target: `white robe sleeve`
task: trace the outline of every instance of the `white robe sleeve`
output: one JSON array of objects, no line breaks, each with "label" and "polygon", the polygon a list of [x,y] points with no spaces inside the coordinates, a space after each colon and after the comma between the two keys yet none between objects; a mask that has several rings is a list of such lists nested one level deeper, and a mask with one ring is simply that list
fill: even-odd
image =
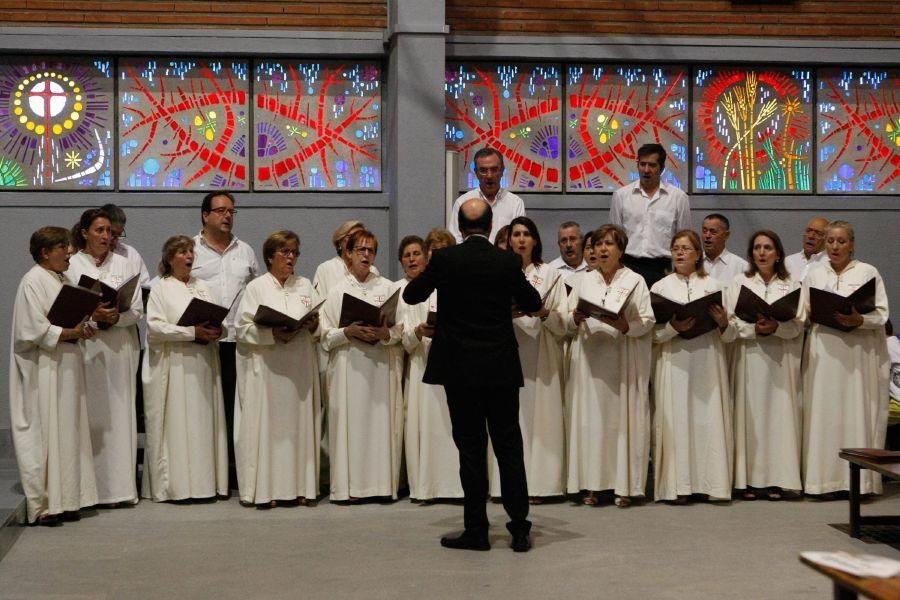
[{"label": "white robe sleeve", "polygon": [[38,347],[48,350],[53,350],[59,342],[64,328],[51,324],[41,309],[46,303],[43,292],[34,280],[29,279],[23,283],[16,301],[16,317],[13,328],[14,352],[25,352]]},{"label": "white robe sleeve", "polygon": [[167,316],[167,300],[164,296],[169,286],[161,281],[152,288],[148,301],[147,310],[147,316],[148,342],[187,341],[192,341],[196,338],[194,326],[179,326],[169,320]]}]

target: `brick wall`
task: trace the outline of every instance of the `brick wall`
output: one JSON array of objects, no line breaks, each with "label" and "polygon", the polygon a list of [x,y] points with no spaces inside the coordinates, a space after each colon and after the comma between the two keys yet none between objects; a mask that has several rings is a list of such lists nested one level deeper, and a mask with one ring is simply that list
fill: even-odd
[{"label": "brick wall", "polygon": [[801,37],[875,39],[897,39],[900,35],[900,4],[895,0],[783,0],[768,3],[722,0],[492,0],[447,0],[447,21],[454,34],[557,34],[580,35],[603,34],[640,35],[663,35]]},{"label": "brick wall", "polygon": [[169,1],[147,0],[140,1],[110,0],[85,1],[73,0],[0,0],[0,25],[22,24],[31,26],[48,25],[52,26],[167,27],[267,28],[293,29],[378,30],[386,27],[386,0],[263,0],[255,1],[220,0],[210,1],[188,0]]}]

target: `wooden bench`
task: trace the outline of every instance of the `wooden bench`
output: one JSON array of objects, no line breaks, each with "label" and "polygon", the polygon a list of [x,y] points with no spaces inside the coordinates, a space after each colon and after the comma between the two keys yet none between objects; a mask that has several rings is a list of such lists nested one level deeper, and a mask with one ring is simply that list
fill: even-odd
[{"label": "wooden bench", "polygon": [[[900,524],[900,517],[894,516],[878,516],[860,517],[860,469],[869,469],[895,480],[900,480],[900,462],[884,462],[890,459],[885,451],[876,449],[842,449],[839,453],[839,457],[849,462],[851,479],[849,500],[850,510],[850,536],[854,538],[860,538],[860,525],[896,525]],[[894,453],[900,459],[900,452]]]},{"label": "wooden bench", "polygon": [[895,600],[900,597],[900,577],[887,578],[857,577],[839,570],[812,562],[801,556],[800,561],[830,578],[833,583],[833,599],[838,600],[852,600],[857,599],[859,595],[876,600]]}]

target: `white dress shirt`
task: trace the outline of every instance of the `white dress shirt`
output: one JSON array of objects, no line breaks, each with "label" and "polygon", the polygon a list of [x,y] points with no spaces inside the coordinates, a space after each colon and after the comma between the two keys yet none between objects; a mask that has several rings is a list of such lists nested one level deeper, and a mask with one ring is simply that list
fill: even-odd
[{"label": "white dress shirt", "polygon": [[794,281],[802,282],[812,266],[828,261],[827,253],[823,251],[813,255],[808,260],[805,254],[802,250],[785,258],[785,266]]},{"label": "white dress shirt", "polygon": [[240,297],[246,285],[260,274],[258,264],[253,249],[246,243],[234,237],[221,255],[209,245],[199,233],[194,238],[195,247],[194,249],[195,257],[191,275],[207,282],[215,303],[231,308],[223,324],[226,329],[226,336],[219,341],[235,342],[235,319],[240,303]]},{"label": "white dress shirt", "polygon": [[612,196],[610,210],[610,222],[623,227],[629,239],[626,251],[629,256],[648,258],[671,257],[670,247],[672,238],[678,231],[691,228],[690,204],[687,194],[678,188],[661,182],[660,187],[651,197],[640,187],[640,180],[614,191]]},{"label": "white dress shirt", "polygon": [[704,268],[709,275],[718,280],[725,286],[729,286],[737,276],[745,273],[749,268],[749,263],[742,258],[730,252],[726,247],[714,260],[710,260],[708,257],[704,256]]},{"label": "white dress shirt", "polygon": [[[493,215],[492,224],[489,240],[493,243],[497,232],[504,226],[509,225],[514,218],[525,215],[524,203],[521,198],[505,189],[501,188],[492,203],[488,201],[491,206]],[[482,192],[480,186],[465,193],[455,200],[450,214],[447,228],[460,244],[464,241],[460,232],[458,222],[458,212],[462,203],[470,199],[479,198],[487,201]]]},{"label": "white dress shirt", "polygon": [[114,253],[123,256],[127,259],[129,265],[132,273],[140,273],[140,278],[139,282],[141,288],[149,289],[150,279],[149,273],[145,263],[138,251],[134,247],[119,241]]},{"label": "white dress shirt", "polygon": [[587,262],[583,259],[578,266],[574,268],[568,265],[561,256],[560,256],[549,263],[550,267],[556,269],[562,277],[566,278],[574,273],[586,271],[587,267]]}]

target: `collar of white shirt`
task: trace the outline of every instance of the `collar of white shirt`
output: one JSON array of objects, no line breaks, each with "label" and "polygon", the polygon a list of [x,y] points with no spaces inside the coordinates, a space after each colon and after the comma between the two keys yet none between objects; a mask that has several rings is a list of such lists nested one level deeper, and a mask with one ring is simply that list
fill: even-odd
[{"label": "collar of white shirt", "polygon": [[[202,229],[201,231],[197,236],[201,244],[208,248],[212,251],[217,252],[208,242],[203,235]],[[229,244],[226,247],[223,253],[226,252],[238,243],[238,238],[232,234]]]},{"label": "collar of white shirt", "polygon": [[670,191],[667,184],[661,181],[658,189],[653,196],[648,195],[643,189],[640,184],[640,180],[637,180],[633,185],[632,189],[632,193],[639,193],[644,197],[652,201],[657,198],[664,194],[668,195]]}]

